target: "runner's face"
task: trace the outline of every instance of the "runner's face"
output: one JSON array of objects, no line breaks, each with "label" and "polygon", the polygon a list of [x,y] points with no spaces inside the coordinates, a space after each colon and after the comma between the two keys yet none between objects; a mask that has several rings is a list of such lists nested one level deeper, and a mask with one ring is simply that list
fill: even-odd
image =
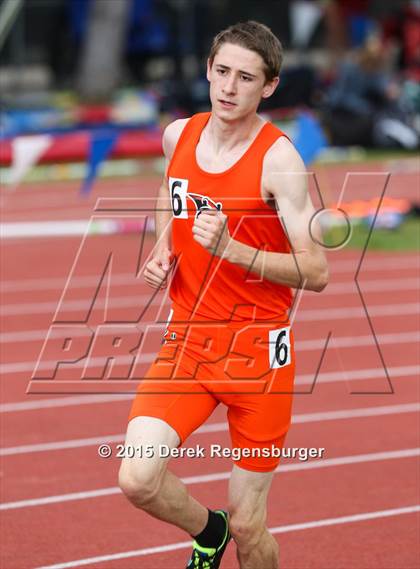
[{"label": "runner's face", "polygon": [[226,43],[221,46],[214,59],[212,66],[208,64],[207,77],[210,83],[210,97],[212,105],[212,112],[226,120],[236,120],[256,111],[262,97],[269,97],[275,89],[278,83],[278,78],[266,83],[263,58],[255,52],[234,44]]}]

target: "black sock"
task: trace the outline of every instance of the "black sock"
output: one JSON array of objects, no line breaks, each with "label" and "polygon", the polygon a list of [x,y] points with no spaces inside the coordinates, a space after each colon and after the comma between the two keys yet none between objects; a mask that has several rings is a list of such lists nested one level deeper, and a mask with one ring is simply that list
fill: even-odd
[{"label": "black sock", "polygon": [[226,523],[224,517],[220,514],[209,510],[209,515],[207,524],[200,534],[193,536],[198,544],[203,547],[214,548],[218,547],[222,543],[226,530]]}]

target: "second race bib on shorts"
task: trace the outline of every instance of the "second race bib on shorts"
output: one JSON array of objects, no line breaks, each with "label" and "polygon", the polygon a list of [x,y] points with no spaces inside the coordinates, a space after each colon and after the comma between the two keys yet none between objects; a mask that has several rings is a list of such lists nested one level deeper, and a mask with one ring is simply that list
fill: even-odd
[{"label": "second race bib on shorts", "polygon": [[270,368],[280,368],[289,365],[291,361],[290,332],[290,326],[279,329],[269,331],[269,352]]}]

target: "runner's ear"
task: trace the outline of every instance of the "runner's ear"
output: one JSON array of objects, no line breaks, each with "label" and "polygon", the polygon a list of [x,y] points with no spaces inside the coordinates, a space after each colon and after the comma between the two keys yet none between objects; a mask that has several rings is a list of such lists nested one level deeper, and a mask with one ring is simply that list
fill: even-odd
[{"label": "runner's ear", "polygon": [[265,84],[263,88],[262,94],[262,98],[267,98],[271,96],[274,92],[278,85],[279,81],[279,77],[275,77],[275,78]]},{"label": "runner's ear", "polygon": [[211,63],[209,59],[207,59],[207,69],[206,76],[208,81],[210,82],[210,73],[212,64]]}]

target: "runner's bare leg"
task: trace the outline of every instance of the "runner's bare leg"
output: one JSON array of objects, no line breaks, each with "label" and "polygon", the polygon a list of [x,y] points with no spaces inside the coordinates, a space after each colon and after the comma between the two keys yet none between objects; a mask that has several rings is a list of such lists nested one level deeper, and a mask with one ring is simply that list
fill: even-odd
[{"label": "runner's bare leg", "polygon": [[237,555],[241,569],[279,569],[279,548],[277,542],[266,526],[266,503],[273,476],[273,472],[255,472],[242,469],[235,465],[233,469],[229,484],[229,504],[228,509],[230,516],[230,530],[237,546]]},{"label": "runner's bare leg", "polygon": [[144,449],[153,448],[152,457],[144,457],[124,458],[121,465],[119,476],[120,487],[129,500],[137,507],[145,511],[154,517],[172,524],[186,531],[191,535],[198,535],[206,525],[208,517],[208,510],[190,495],[185,485],[180,479],[167,469],[169,458],[159,458],[158,445],[166,445],[170,448],[176,448],[179,443],[179,436],[173,428],[162,420],[150,417],[135,417],[128,425],[125,445],[136,449],[140,447]]}]

